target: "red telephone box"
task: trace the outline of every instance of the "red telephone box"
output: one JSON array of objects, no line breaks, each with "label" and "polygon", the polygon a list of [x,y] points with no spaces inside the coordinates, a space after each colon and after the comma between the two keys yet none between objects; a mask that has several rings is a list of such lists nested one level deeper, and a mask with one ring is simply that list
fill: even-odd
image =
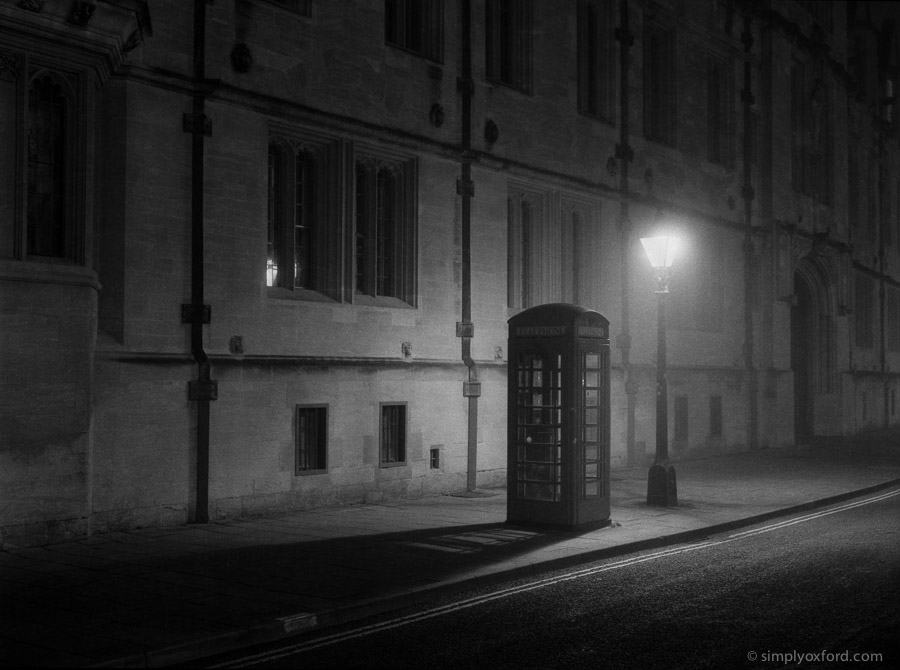
[{"label": "red telephone box", "polygon": [[556,303],[530,308],[509,319],[508,426],[508,455],[507,518],[509,522],[546,524],[575,527],[608,525],[610,514],[610,398],[609,321],[599,313],[575,305]]}]

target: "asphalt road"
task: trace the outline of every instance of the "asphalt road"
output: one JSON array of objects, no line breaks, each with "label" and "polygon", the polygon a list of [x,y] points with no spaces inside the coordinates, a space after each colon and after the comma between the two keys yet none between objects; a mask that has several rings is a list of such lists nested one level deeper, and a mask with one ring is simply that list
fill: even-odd
[{"label": "asphalt road", "polygon": [[211,663],[207,667],[349,668],[415,668],[419,670],[474,668],[802,668],[900,667],[900,490],[892,491],[697,542],[596,563],[491,590],[469,593],[436,609],[425,610],[397,619],[381,619],[294,640],[290,644]]}]

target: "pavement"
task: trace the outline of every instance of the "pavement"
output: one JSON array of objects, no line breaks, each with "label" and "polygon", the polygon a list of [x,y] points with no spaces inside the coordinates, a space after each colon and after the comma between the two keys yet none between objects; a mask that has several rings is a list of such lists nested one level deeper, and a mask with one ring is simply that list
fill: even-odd
[{"label": "pavement", "polygon": [[805,447],[676,460],[679,507],[661,508],[646,506],[646,467],[613,471],[611,478],[611,525],[585,532],[507,524],[505,489],[298,512],[278,517],[251,518],[100,534],[80,541],[0,552],[0,667],[159,667],[191,661],[385,613],[415,607],[468,590],[603,558],[691,540],[900,485],[900,434],[883,432],[855,438],[827,440]]}]

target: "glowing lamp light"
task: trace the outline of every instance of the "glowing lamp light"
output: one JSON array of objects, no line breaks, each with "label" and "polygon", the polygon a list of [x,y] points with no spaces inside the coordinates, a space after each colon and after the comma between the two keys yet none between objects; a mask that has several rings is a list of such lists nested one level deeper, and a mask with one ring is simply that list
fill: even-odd
[{"label": "glowing lamp light", "polygon": [[660,236],[643,238],[639,239],[653,268],[657,270],[666,270],[671,268],[675,258],[676,253],[679,247],[679,239],[674,236]]}]

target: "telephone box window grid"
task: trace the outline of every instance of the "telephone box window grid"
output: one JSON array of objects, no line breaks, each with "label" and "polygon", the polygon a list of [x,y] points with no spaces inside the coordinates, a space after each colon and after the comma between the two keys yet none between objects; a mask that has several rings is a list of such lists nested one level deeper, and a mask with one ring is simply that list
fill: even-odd
[{"label": "telephone box window grid", "polygon": [[585,415],[582,430],[582,441],[584,452],[584,496],[607,496],[605,465],[609,460],[609,424],[607,390],[609,386],[607,356],[608,352],[584,354],[583,402]]},{"label": "telephone box window grid", "polygon": [[561,499],[562,390],[561,385],[562,356],[558,355],[549,357],[545,360],[540,354],[522,353],[518,359],[517,380],[518,391],[516,487],[518,499],[557,502]]}]

